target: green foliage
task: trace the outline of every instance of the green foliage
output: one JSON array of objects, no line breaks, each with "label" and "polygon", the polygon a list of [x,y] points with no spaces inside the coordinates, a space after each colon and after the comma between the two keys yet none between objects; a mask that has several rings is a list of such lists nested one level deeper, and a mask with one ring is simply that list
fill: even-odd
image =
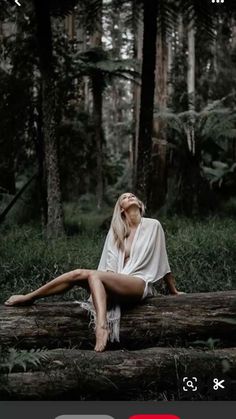
[{"label": "green foliage", "polygon": [[223,183],[232,181],[233,176],[235,180],[234,182],[236,186],[236,171],[235,173],[236,166],[236,162],[231,165],[224,163],[220,161],[213,161],[212,164],[213,167],[209,167],[203,166],[202,168],[203,172],[209,180],[211,185],[215,183],[217,183],[219,187],[221,187]]},{"label": "green foliage", "polygon": [[202,148],[202,146],[207,147],[209,141],[216,144],[219,148],[222,140],[228,139],[230,140],[235,137],[236,132],[235,128],[236,118],[234,109],[225,108],[223,104],[227,98],[225,97],[208,105],[202,110],[198,112],[192,110],[179,113],[164,112],[155,114],[166,121],[169,126],[177,135],[174,139],[174,143],[181,141],[185,147],[188,146],[188,132],[193,127],[196,144],[196,147]]},{"label": "green foliage", "polygon": [[236,241],[236,237],[235,220],[228,218],[223,219],[215,217],[211,217],[204,220],[188,220],[184,218],[173,217],[169,219],[163,218],[162,222],[165,229],[167,246],[171,269],[176,276],[179,289],[189,292],[210,292],[234,289],[236,285],[235,281],[236,277],[234,257]]},{"label": "green foliage", "polygon": [[201,349],[205,348],[203,349],[213,350],[217,348],[220,342],[220,339],[218,339],[208,338],[206,341],[202,340],[197,340],[193,342],[192,343],[193,346],[196,346],[201,348]]},{"label": "green foliage", "polygon": [[134,60],[130,59],[123,60],[119,59],[111,59],[108,52],[101,47],[94,48],[90,48],[85,52],[76,54],[74,58],[77,69],[77,75],[81,77],[83,75],[87,75],[91,77],[99,78],[100,77],[103,82],[103,89],[112,79],[116,77],[134,81],[134,80],[141,75],[135,70],[136,64]]},{"label": "green foliage", "polygon": [[76,112],[70,112],[70,118],[60,124],[57,129],[57,136],[59,140],[60,174],[63,180],[62,184],[63,198],[66,200],[74,200],[83,194],[90,192],[94,192],[96,184],[96,160],[94,136],[94,126],[90,117],[86,112],[80,111]]},{"label": "green foliage", "polygon": [[175,198],[172,202],[173,208],[186,214],[191,215],[195,213],[206,213],[214,208],[218,198],[209,190],[213,183],[217,184],[222,187],[222,191],[227,188],[228,193],[232,193],[235,182],[235,163],[229,161],[228,154],[229,145],[235,137],[236,114],[234,109],[224,107],[224,103],[233,98],[235,99],[235,95],[233,94],[228,97],[223,98],[208,105],[202,111],[198,112],[192,110],[179,113],[163,112],[156,115],[167,122],[168,130],[169,148],[173,156],[175,174],[176,178],[175,183]]},{"label": "green foliage", "polygon": [[26,350],[18,350],[14,348],[4,349],[0,347],[0,369],[2,373],[5,372],[10,373],[16,369],[18,370],[23,369],[24,373],[30,366],[36,366],[34,367],[40,366],[43,361],[48,359],[48,351],[43,349],[44,350],[38,349],[32,349],[28,351]]},{"label": "green foliage", "polygon": [[232,197],[231,198],[225,201],[222,201],[220,208],[220,211],[225,215],[229,217],[236,217],[236,198]]}]

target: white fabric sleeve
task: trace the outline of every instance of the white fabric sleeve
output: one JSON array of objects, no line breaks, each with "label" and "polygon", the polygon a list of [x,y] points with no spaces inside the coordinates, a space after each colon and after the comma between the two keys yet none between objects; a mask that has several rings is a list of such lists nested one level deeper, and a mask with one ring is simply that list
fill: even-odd
[{"label": "white fabric sleeve", "polygon": [[166,273],[171,272],[171,271],[168,259],[166,247],[165,234],[162,226],[160,222],[159,223],[159,228],[160,240],[159,244],[160,254],[160,259],[165,266],[167,271]]},{"label": "white fabric sleeve", "polygon": [[110,229],[107,235],[104,245],[100,261],[98,266],[98,270],[105,271],[110,271],[116,273],[118,269],[118,250],[114,242],[114,239],[112,230]]}]

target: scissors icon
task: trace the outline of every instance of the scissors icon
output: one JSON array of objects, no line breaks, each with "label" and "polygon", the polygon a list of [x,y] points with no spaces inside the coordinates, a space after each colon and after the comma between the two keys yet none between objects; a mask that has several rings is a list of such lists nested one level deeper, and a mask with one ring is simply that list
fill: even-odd
[{"label": "scissors icon", "polygon": [[197,379],[196,377],[190,377],[192,378],[187,377],[184,377],[183,380],[184,385],[183,388],[184,391],[189,391],[189,390],[194,392],[197,391],[197,385],[196,387]]},{"label": "scissors icon", "polygon": [[213,381],[215,385],[213,387],[214,390],[218,390],[220,388],[224,389],[225,387],[224,388],[223,383],[226,381],[224,380],[219,381],[217,378],[214,378]]}]

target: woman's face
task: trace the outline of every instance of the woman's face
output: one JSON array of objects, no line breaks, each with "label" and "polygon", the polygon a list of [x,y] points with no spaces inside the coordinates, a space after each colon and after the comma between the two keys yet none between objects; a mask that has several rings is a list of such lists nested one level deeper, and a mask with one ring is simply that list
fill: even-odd
[{"label": "woman's face", "polygon": [[137,208],[140,208],[140,204],[138,198],[132,193],[125,193],[121,196],[120,201],[121,212],[122,212],[126,211],[131,205],[135,205],[139,207]]}]

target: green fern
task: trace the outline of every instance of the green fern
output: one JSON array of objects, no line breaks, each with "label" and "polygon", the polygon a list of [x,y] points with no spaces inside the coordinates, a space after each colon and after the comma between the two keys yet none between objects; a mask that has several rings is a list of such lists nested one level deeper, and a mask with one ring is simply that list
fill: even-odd
[{"label": "green fern", "polygon": [[224,180],[225,180],[230,176],[234,175],[235,177],[236,163],[234,163],[231,165],[224,163],[220,161],[213,161],[212,164],[213,167],[202,166],[203,173],[205,174],[211,185],[211,187],[214,183],[219,185],[219,187],[221,187]]},{"label": "green fern", "polygon": [[18,350],[14,348],[10,348],[6,350],[1,349],[0,356],[0,366],[1,370],[5,371],[6,369],[10,374],[15,367],[22,367],[23,371],[25,372],[28,366],[32,365],[36,367],[41,365],[42,361],[49,359],[48,358],[48,351],[39,349],[32,349],[28,351],[26,350]]},{"label": "green fern", "polygon": [[203,340],[197,340],[193,342],[192,343],[193,346],[199,346],[210,350],[214,350],[220,342],[220,339],[216,339],[210,338],[209,339],[205,341]]},{"label": "green fern", "polygon": [[229,98],[223,98],[220,100],[216,101],[205,107],[202,111],[198,112],[192,110],[183,112],[177,114],[170,111],[160,112],[156,109],[155,112],[156,117],[166,121],[169,128],[175,132],[176,134],[173,140],[174,144],[178,144],[187,145],[187,134],[190,128],[193,128],[195,134],[196,148],[203,150],[205,146],[208,147],[209,143],[217,145],[218,147],[222,147],[223,142],[226,140],[231,140],[235,138],[236,132],[235,126],[236,122],[236,115],[235,110],[224,106],[224,101]]}]

